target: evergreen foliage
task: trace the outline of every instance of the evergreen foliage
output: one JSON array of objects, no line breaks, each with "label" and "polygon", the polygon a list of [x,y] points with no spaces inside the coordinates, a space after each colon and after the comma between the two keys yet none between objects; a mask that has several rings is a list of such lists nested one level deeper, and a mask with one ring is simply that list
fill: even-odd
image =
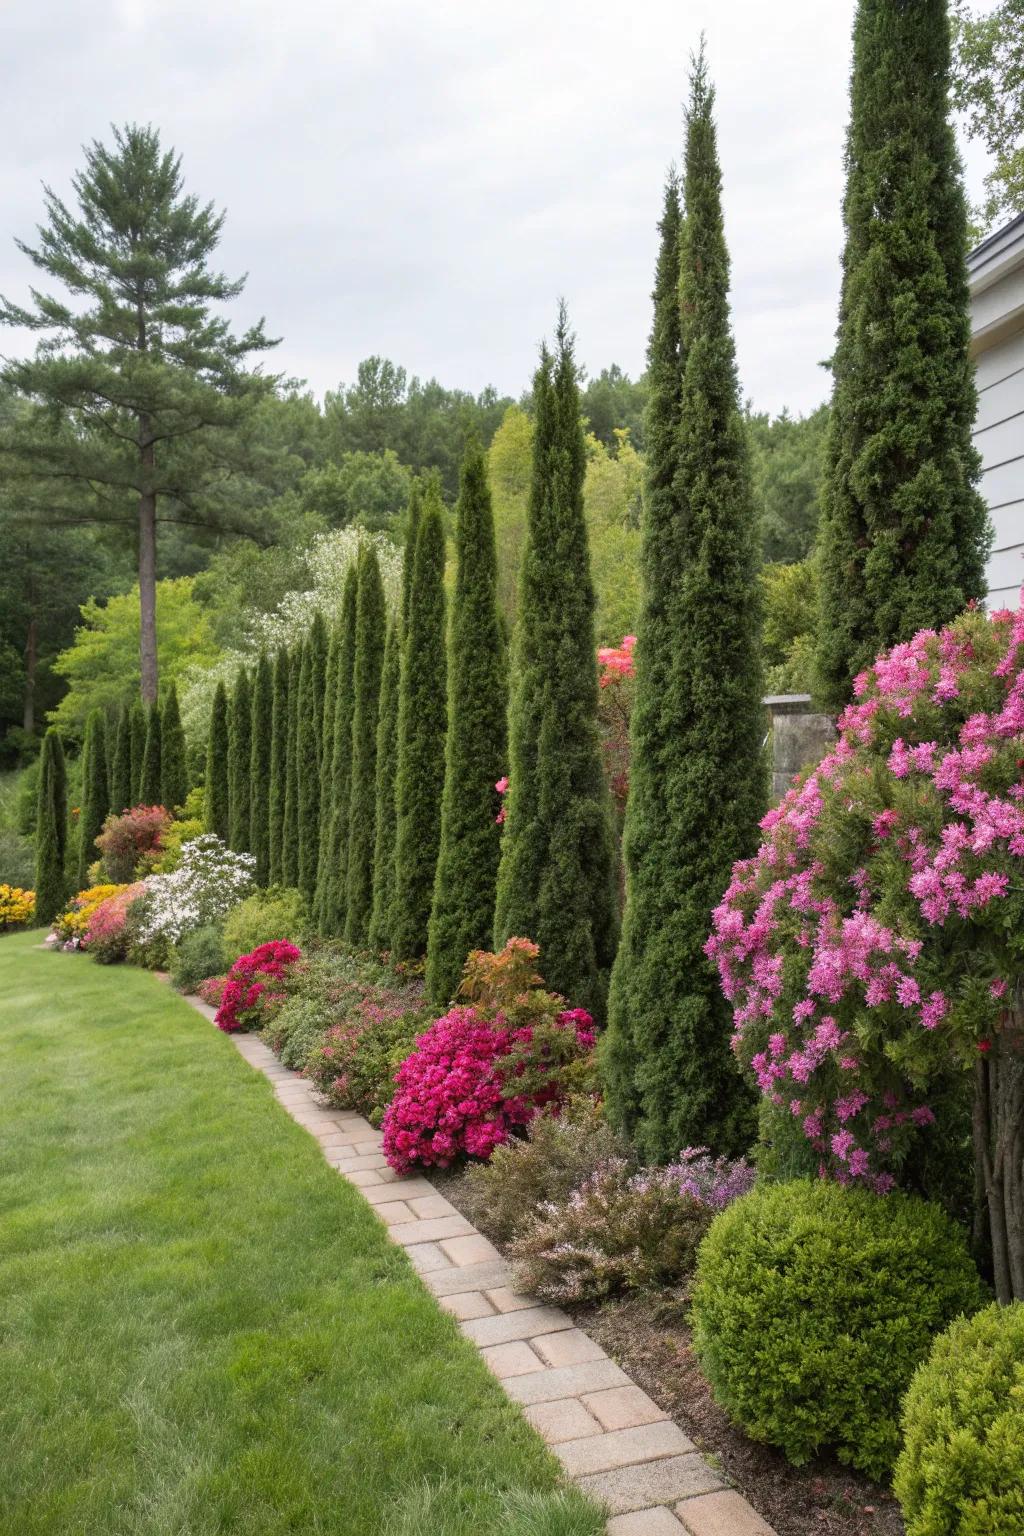
[{"label": "evergreen foliage", "polygon": [[925,628],[939,628],[986,590],[984,571],[990,536],[986,507],[978,492],[979,459],[971,440],[976,408],[966,275],[967,225],[960,164],[949,115],[950,45],[946,0],[860,0],[855,21],[850,121],[846,148],[845,247],[819,546],[820,600],[816,662],[823,701],[836,710],[849,701],[852,680],[879,652]]},{"label": "evergreen foliage", "polygon": [[130,789],[129,806],[138,803],[138,792],[141,781],[147,730],[147,720],[146,709],[140,699],[136,699],[131,707],[130,722]]},{"label": "evergreen foliage", "polygon": [[408,630],[410,604],[416,544],[422,510],[422,485],[419,479],[414,479],[411,484],[409,501],[407,510],[402,577],[401,610],[401,623],[403,636]]},{"label": "evergreen foliage", "polygon": [[426,979],[430,1001],[441,1007],[454,996],[469,952],[490,947],[501,832],[496,820],[500,805],[495,785],[505,771],[507,701],[504,648],[497,605],[497,557],[486,459],[478,442],[470,444],[464,458],[457,511],[456,572],[449,639],[448,706],[449,710],[440,846],[430,922]]},{"label": "evergreen foliage", "polygon": [[172,682],[165,698],[161,714],[161,803],[170,811],[184,805],[190,787],[187,763],[185,738],[181,720],[176,685]]},{"label": "evergreen foliage", "polygon": [[223,841],[227,842],[229,831],[230,801],[229,768],[229,702],[224,682],[219,682],[216,688],[211,712],[204,781],[204,821],[206,831],[214,833]]},{"label": "evergreen foliage", "polygon": [[300,672],[297,735],[298,842],[298,886],[309,901],[313,900],[316,887],[320,842],[321,782],[321,741],[323,722],[327,636],[322,617],[317,612],[304,645]]},{"label": "evergreen foliage", "polygon": [[288,701],[290,658],[287,649],[281,646],[274,662],[269,790],[268,840],[269,883],[273,885],[284,884],[283,863],[283,845],[285,822],[285,800],[287,773],[287,745],[289,710]]},{"label": "evergreen foliage", "polygon": [[49,923],[63,907],[67,896],[65,869],[68,811],[65,757],[61,738],[52,726],[44,737],[41,753],[37,795],[35,891],[37,922],[44,924]]},{"label": "evergreen foliage", "polygon": [[617,941],[617,889],[610,811],[597,730],[598,689],[594,640],[594,596],[583,507],[585,457],[576,366],[564,308],[559,317],[555,358],[544,349],[534,383],[535,432],[527,532],[520,577],[519,614],[509,737],[509,788],[497,886],[495,948],[516,935],[532,938],[541,948],[540,965],[547,985],[600,1018],[604,1016],[607,979]]},{"label": "evergreen foliage", "polygon": [[353,563],[348,570],[343,594],[337,669],[335,682],[334,735],[326,802],[323,809],[321,845],[314,913],[321,935],[340,938],[344,932],[347,889],[347,866],[350,822],[349,817],[352,761],[358,584],[358,567]]},{"label": "evergreen foliage", "polygon": [[106,721],[102,710],[96,709],[91,712],[87,720],[82,753],[82,785],[78,829],[78,856],[76,880],[76,890],[84,890],[88,885],[88,869],[98,856],[94,841],[101,831],[109,808],[109,788],[106,745]]},{"label": "evergreen foliage", "polygon": [[367,942],[373,895],[373,862],[375,834],[376,757],[380,693],[386,633],[385,597],[377,556],[372,547],[365,548],[359,561],[353,696],[352,756],[346,896],[345,937],[349,943],[362,948]]},{"label": "evergreen foliage", "polygon": [[241,667],[238,673],[232,694],[229,715],[228,769],[229,795],[229,823],[228,844],[235,851],[248,852],[251,805],[249,776],[251,752],[252,704],[250,680],[247,668]]},{"label": "evergreen foliage", "polygon": [[386,639],[380,693],[376,754],[375,811],[373,869],[373,895],[368,941],[371,948],[378,951],[390,951],[395,885],[396,797],[399,692],[402,654],[400,613],[390,622]]},{"label": "evergreen foliage", "polygon": [[109,802],[111,811],[118,815],[133,804],[132,790],[133,782],[131,767],[131,708],[124,703],[118,714],[111,765]]},{"label": "evergreen foliage", "polygon": [[284,815],[281,856],[281,877],[284,885],[297,888],[299,869],[298,828],[298,751],[299,686],[302,657],[302,644],[296,644],[292,648],[289,656]]},{"label": "evergreen foliage", "polygon": [[425,954],[440,838],[441,801],[443,796],[446,724],[445,534],[439,491],[433,483],[426,490],[418,524],[411,580],[399,699],[395,900],[391,951],[398,960],[415,959]]},{"label": "evergreen foliage", "polygon": [[335,713],[337,701],[337,676],[339,661],[341,629],[337,622],[330,632],[324,682],[323,712],[320,735],[321,745],[320,761],[321,775],[321,807],[326,802],[327,784],[333,747]]},{"label": "evergreen foliage", "polygon": [[162,761],[161,718],[158,704],[153,703],[148,706],[146,713],[146,731],[137,802],[144,805],[162,805]]},{"label": "evergreen foliage", "polygon": [[273,746],[274,677],[266,653],[261,653],[255,670],[252,694],[252,721],[250,766],[249,770],[250,800],[249,850],[255,857],[255,878],[258,888],[267,887],[270,882],[270,843],[271,761]]},{"label": "evergreen foliage", "polygon": [[709,1145],[717,1154],[743,1150],[753,1133],[751,1099],[730,1054],[731,1016],[703,947],[734,860],[754,852],[766,795],[760,674],[756,523],[728,307],[728,272],[713,105],[702,52],[694,64],[687,114],[684,217],[672,181],[667,188],[654,296],[655,314],[649,352],[648,481],[644,535],[644,598],[635,652],[637,681],[632,727],[630,795],[626,823],[627,904],[622,942],[613,973],[604,1059],[606,1095],[612,1122],[629,1131],[646,1159],[667,1161],[687,1145]]}]

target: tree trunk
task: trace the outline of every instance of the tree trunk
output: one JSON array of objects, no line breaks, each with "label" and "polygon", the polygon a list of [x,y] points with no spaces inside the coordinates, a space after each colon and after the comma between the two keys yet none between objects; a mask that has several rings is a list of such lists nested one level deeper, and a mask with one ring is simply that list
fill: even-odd
[{"label": "tree trunk", "polygon": [[988,1051],[980,1055],[975,1071],[974,1136],[976,1162],[982,1174],[989,1217],[996,1296],[1001,1304],[1024,1299],[1024,1000],[1018,995],[1012,1008],[1004,1013]]},{"label": "tree trunk", "polygon": [[156,495],[153,488],[154,446],[148,439],[148,422],[140,419],[139,444],[143,489],[140,493],[138,510],[139,530],[138,570],[140,595],[140,647],[141,693],[144,704],[155,704],[157,700],[158,680],[156,610]]},{"label": "tree trunk", "polygon": [[35,694],[38,659],[38,623],[35,614],[29,619],[25,650],[25,678],[23,712],[23,729],[29,733],[35,732]]}]

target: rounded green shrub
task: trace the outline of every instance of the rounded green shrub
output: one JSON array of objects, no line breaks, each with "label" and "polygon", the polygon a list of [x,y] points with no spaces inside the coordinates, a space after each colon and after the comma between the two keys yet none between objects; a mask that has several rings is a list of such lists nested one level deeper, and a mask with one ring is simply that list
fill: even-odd
[{"label": "rounded green shrub", "polygon": [[693,1294],[694,1345],[717,1400],[753,1439],[776,1445],[797,1465],[824,1449],[875,1478],[886,1479],[898,1452],[901,1398],[935,1336],[961,1313],[974,1314],[986,1298],[962,1232],[938,1207],[899,1193],[884,1197],[823,1182],[797,1181],[761,1186],[728,1207],[715,1220],[700,1249]]},{"label": "rounded green shrub", "polygon": [[904,1448],[897,1465],[894,1486],[905,1516],[907,1536],[1020,1536],[1024,1531],[1024,1302],[1004,1307],[992,1306],[970,1318],[959,1318],[935,1342],[930,1356],[918,1369],[905,1400],[903,1418]]},{"label": "rounded green shrub", "polygon": [[228,966],[243,954],[247,954],[263,944],[275,941],[288,941],[300,946],[308,925],[308,910],[302,893],[294,887],[274,887],[268,890],[258,891],[240,903],[229,912],[224,923],[223,941],[225,962]]},{"label": "rounded green shrub", "polygon": [[219,974],[225,969],[221,934],[217,925],[207,924],[184,935],[171,949],[169,959],[169,968],[172,985],[182,993],[194,993],[202,981]]}]

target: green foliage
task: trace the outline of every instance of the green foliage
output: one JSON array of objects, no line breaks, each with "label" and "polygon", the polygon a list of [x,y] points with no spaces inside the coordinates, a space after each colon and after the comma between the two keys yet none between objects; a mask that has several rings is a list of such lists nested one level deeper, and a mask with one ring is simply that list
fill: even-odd
[{"label": "green foliage", "polygon": [[327,659],[327,632],[322,616],[317,612],[304,646],[299,679],[299,702],[297,730],[298,834],[299,846],[298,869],[298,886],[311,902],[315,894],[320,844],[321,808],[321,764],[325,679]]},{"label": "green foliage", "polygon": [[117,815],[132,804],[131,745],[131,708],[126,702],[118,712],[113,742],[113,751],[110,766],[110,782],[109,809]]},{"label": "green foliage", "polygon": [[369,947],[379,952],[390,950],[395,887],[395,844],[397,828],[396,790],[398,743],[398,709],[402,645],[400,620],[397,616],[389,625],[386,639],[380,693],[377,739],[372,905],[368,936]]},{"label": "green foliage", "polygon": [[78,823],[78,854],[75,890],[85,889],[88,884],[88,868],[98,857],[95,842],[110,808],[106,753],[106,722],[102,711],[94,710],[87,719],[83,748],[82,790]]},{"label": "green foliage", "polygon": [[613,364],[585,383],[581,390],[581,407],[589,432],[608,449],[613,449],[624,432],[639,446],[643,447],[644,419],[649,391],[649,382],[646,375],[634,382],[618,365]]},{"label": "green foliage", "polygon": [[736,860],[753,853],[767,796],[757,585],[757,538],[745,433],[739,409],[728,297],[729,260],[723,226],[713,93],[701,55],[694,66],[687,120],[683,215],[672,179],[666,190],[649,357],[648,482],[644,545],[644,595],[636,648],[636,695],[632,718],[630,785],[624,839],[628,893],[623,935],[613,975],[604,1066],[609,1113],[636,1141],[647,1161],[667,1161],[684,1147],[709,1145],[715,1153],[742,1153],[753,1138],[752,1099],[730,1055],[731,1014],[703,948],[715,908]]},{"label": "green foliage", "polygon": [[335,681],[334,734],[329,767],[324,787],[320,853],[314,911],[319,933],[339,938],[344,930],[349,838],[355,678],[358,587],[358,567],[353,563],[348,569],[343,596],[337,668]]},{"label": "green foliage", "polygon": [[147,711],[140,698],[136,697],[131,707],[130,718],[130,793],[126,808],[137,802],[137,793],[142,777],[147,731]]},{"label": "green foliage", "polygon": [[287,649],[281,646],[274,661],[269,787],[268,830],[268,877],[271,883],[279,883],[283,874],[285,818],[285,802],[287,775],[287,753],[289,710],[288,694],[290,670],[290,659]]},{"label": "green foliage", "polygon": [[172,986],[182,993],[194,993],[202,981],[222,973],[226,968],[220,931],[216,925],[207,924],[186,934],[171,948],[169,958],[169,969]]},{"label": "green foliage", "polygon": [[969,1318],[959,1318],[937,1339],[927,1360],[918,1368],[903,1404],[904,1446],[895,1470],[894,1489],[902,1507],[908,1536],[1005,1536],[1024,1530],[1024,1302],[1004,1307],[994,1305]]},{"label": "green foliage", "polygon": [[829,406],[823,403],[806,417],[793,417],[785,410],[774,418],[746,407],[744,414],[750,451],[753,497],[760,528],[760,541],[764,559],[769,562],[804,562],[812,551],[818,522],[824,465],[824,449],[829,417]]},{"label": "green foliage", "polygon": [[496,820],[500,805],[495,786],[506,765],[506,706],[505,652],[497,608],[497,566],[492,509],[484,453],[478,444],[472,444],[464,459],[457,512],[456,573],[449,638],[448,669],[448,721],[440,842],[429,927],[426,976],[429,999],[441,1008],[455,995],[469,951],[488,947],[493,927],[500,835]]},{"label": "green foliage", "polygon": [[176,819],[161,833],[159,854],[153,861],[153,873],[168,873],[180,867],[184,846],[210,829],[206,828],[204,812],[205,790],[199,786],[189,791]]},{"label": "green foliage", "polygon": [[583,494],[596,602],[595,632],[598,644],[618,644],[625,633],[634,633],[640,607],[641,509],[645,463],[621,428],[613,434],[610,448],[592,436],[586,439],[587,463]]},{"label": "green foliage", "polygon": [[765,667],[764,687],[767,694],[810,693],[814,685],[813,650],[817,616],[818,587],[817,564],[812,558],[787,564],[766,564],[759,573],[763,611],[762,647]]},{"label": "green foliage", "polygon": [[378,1127],[396,1091],[395,1074],[402,1062],[412,1053],[416,1039],[430,1024],[430,1013],[422,1005],[422,998],[409,998],[406,1010],[380,1005],[371,989],[348,1011],[336,1010],[330,1026],[307,1055],[303,1074],[315,1085],[333,1107],[355,1110]]},{"label": "green foliage", "polygon": [[346,898],[345,935],[348,942],[358,947],[366,944],[372,907],[375,828],[377,734],[386,624],[385,597],[376,555],[371,546],[361,554],[358,576],[355,655],[353,685],[352,756]]},{"label": "green foliage", "polygon": [[289,654],[288,690],[287,701],[288,709],[286,735],[284,816],[282,834],[280,879],[286,885],[297,886],[299,875],[299,793],[298,770],[298,739],[302,645],[294,645]]},{"label": "green foliage", "polygon": [[984,1292],[960,1229],[935,1206],[898,1194],[882,1198],[862,1189],[799,1181],[759,1188],[719,1213],[700,1251],[693,1297],[694,1344],[716,1399],[751,1437],[778,1446],[798,1465],[825,1449],[833,1449],[841,1460],[880,1480],[887,1479],[899,1448],[899,1401],[936,1335],[962,1312],[973,1313],[983,1304]]},{"label": "green foliage", "polygon": [[294,888],[275,886],[267,890],[258,891],[232,908],[225,918],[222,938],[225,966],[229,966],[243,954],[247,954],[259,946],[276,940],[292,942],[300,947],[309,927],[309,910],[302,892]]},{"label": "green foliage", "polygon": [[236,851],[248,851],[251,810],[250,787],[251,734],[252,728],[252,701],[250,680],[248,670],[244,667],[239,670],[231,698],[229,714],[228,755],[229,810],[228,831],[228,845]]},{"label": "green foliage", "polygon": [[255,671],[252,696],[252,723],[249,773],[250,803],[249,849],[256,859],[254,875],[258,887],[266,887],[270,879],[271,762],[273,735],[274,680],[270,663],[265,653],[261,652]]},{"label": "green foliage", "polygon": [[36,901],[35,912],[37,923],[48,924],[64,906],[67,895],[65,868],[68,815],[66,766],[61,738],[55,727],[50,727],[43,738],[38,781],[35,840],[36,856],[34,883]]},{"label": "green foliage", "polygon": [[162,756],[161,719],[159,707],[155,702],[146,709],[146,732],[138,790],[137,803],[145,805],[162,805]]},{"label": "green foliage", "polygon": [[940,628],[986,590],[985,565],[990,539],[988,513],[977,489],[980,461],[972,442],[976,404],[966,267],[966,217],[957,147],[949,116],[950,51],[947,0],[925,0],[911,8],[899,0],[860,0],[855,24],[844,221],[843,277],[819,544],[821,596],[816,659],[823,701],[837,711],[849,701],[852,679],[882,651],[926,628]]},{"label": "green foliage", "polygon": [[205,772],[204,799],[204,818],[206,831],[215,833],[223,842],[228,842],[230,809],[229,740],[229,703],[225,686],[222,682],[217,685],[211,713]]},{"label": "green foliage", "polygon": [[617,938],[617,898],[609,800],[602,767],[597,726],[597,680],[593,623],[594,601],[582,497],[585,459],[576,368],[564,308],[559,315],[556,358],[544,351],[534,382],[535,428],[527,540],[523,558],[509,726],[509,788],[498,875],[495,924],[495,947],[517,934],[539,943],[544,974],[550,988],[603,1018],[607,980]]},{"label": "green foliage", "polygon": [[440,839],[441,805],[444,785],[447,708],[445,590],[445,541],[442,511],[435,485],[427,489],[417,531],[400,681],[396,799],[397,812],[395,898],[392,924],[392,953],[401,961],[425,955]]},{"label": "green foliage", "polygon": [[511,633],[517,612],[519,572],[526,535],[532,466],[533,421],[521,406],[511,405],[506,411],[488,451],[488,475],[492,492],[498,568],[497,588],[499,609],[507,632]]},{"label": "green foliage", "polygon": [[187,765],[185,738],[181,723],[176,684],[172,682],[165,696],[161,714],[160,736],[161,746],[161,791],[160,802],[168,809],[173,811],[183,805],[189,790],[189,777]]},{"label": "green foliage", "polygon": [[977,212],[981,232],[999,221],[1024,212],[1024,77],[1020,41],[1024,24],[1024,0],[1000,0],[984,14],[973,16],[964,0],[954,0],[955,58],[952,76],[952,102],[957,111],[966,115],[968,137],[981,140],[995,163],[985,178],[986,198]]},{"label": "green foliage", "polygon": [[317,514],[329,527],[342,527],[356,523],[370,531],[388,531],[393,527],[408,501],[411,477],[408,468],[400,462],[393,449],[378,452],[354,451],[343,452],[339,460],[310,469],[299,482],[297,492],[302,508]]}]

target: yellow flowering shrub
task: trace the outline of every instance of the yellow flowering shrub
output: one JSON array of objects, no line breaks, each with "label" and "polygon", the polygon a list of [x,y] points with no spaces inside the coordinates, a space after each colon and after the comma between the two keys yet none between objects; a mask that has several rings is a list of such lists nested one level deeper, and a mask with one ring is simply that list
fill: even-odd
[{"label": "yellow flowering shrub", "polygon": [[55,920],[54,929],[63,940],[81,939],[86,931],[93,913],[104,901],[126,889],[125,885],[108,883],[95,885],[77,893]]},{"label": "yellow flowering shrub", "polygon": [[35,892],[0,882],[0,933],[9,927],[26,924],[34,918],[35,910]]}]

